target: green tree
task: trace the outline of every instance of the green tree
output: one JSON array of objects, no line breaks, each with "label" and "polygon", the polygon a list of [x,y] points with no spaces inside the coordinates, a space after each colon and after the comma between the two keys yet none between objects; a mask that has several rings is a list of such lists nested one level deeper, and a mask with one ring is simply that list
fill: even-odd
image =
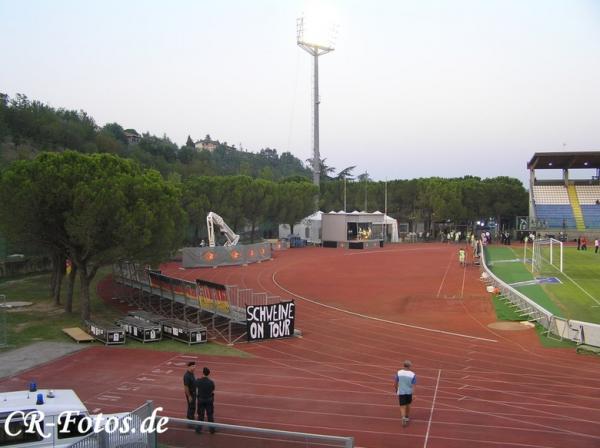
[{"label": "green tree", "polygon": [[128,142],[123,127],[117,123],[108,123],[101,129],[106,133],[112,136],[116,140],[126,145]]},{"label": "green tree", "polygon": [[21,230],[15,228],[15,217],[7,217],[6,213],[0,214],[0,226],[24,237],[34,237],[63,250],[73,261],[78,271],[81,287],[81,319],[89,319],[91,313],[89,290],[90,283],[101,266],[125,257],[142,261],[159,261],[179,245],[183,232],[184,213],[180,205],[180,191],[161,177],[155,170],[142,171],[136,164],[112,155],[100,154],[88,156],[70,151],[62,153],[44,153],[33,160],[17,162],[2,173],[0,181],[0,210],[11,210],[12,214],[21,218]]},{"label": "green tree", "polygon": [[248,221],[251,229],[251,242],[253,243],[255,239],[255,233],[259,223],[264,222],[267,218],[270,212],[270,208],[274,202],[274,183],[263,179],[253,179],[244,191],[243,198],[244,208],[243,210],[245,219]]}]

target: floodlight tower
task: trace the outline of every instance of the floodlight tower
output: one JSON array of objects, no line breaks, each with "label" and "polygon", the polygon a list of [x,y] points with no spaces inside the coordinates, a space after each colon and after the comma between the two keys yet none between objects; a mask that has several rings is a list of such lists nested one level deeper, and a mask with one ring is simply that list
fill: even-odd
[{"label": "floodlight tower", "polygon": [[314,66],[314,87],[313,110],[314,115],[313,120],[313,158],[312,162],[313,174],[313,183],[319,187],[320,182],[320,160],[319,137],[319,106],[320,102],[319,95],[318,72],[318,57],[334,50],[335,27],[331,26],[329,30],[320,27],[317,21],[305,22],[305,17],[297,18],[297,45],[313,56]]}]

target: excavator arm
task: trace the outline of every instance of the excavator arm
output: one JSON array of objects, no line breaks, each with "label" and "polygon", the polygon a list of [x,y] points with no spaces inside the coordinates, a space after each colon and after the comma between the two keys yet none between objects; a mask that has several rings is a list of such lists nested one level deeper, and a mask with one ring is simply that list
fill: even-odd
[{"label": "excavator arm", "polygon": [[225,222],[222,217],[217,214],[213,212],[209,212],[207,216],[207,222],[209,245],[211,247],[215,247],[216,243],[214,229],[215,224],[219,226],[220,230],[225,236],[227,240],[224,246],[234,246],[238,244],[240,236],[236,234],[232,230]]}]

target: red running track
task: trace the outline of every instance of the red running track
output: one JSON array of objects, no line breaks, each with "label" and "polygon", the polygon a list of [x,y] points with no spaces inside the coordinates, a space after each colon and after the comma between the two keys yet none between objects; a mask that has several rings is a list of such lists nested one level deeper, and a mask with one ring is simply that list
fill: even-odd
[{"label": "red running track", "polygon": [[[248,358],[198,356],[191,348],[189,355],[116,348],[94,347],[0,382],[0,390],[22,389],[33,377],[42,387],[74,388],[91,410],[107,412],[128,410],[151,398],[168,415],[183,417],[185,405],[180,379],[189,358],[210,366],[217,384],[216,415],[218,422],[355,437],[357,447],[600,447],[600,359],[575,354],[572,349],[542,349],[533,330],[505,333],[487,327],[494,319],[493,308],[475,267],[462,268],[457,262],[457,246],[437,244],[398,245],[367,251],[308,248],[276,253],[273,261],[242,267],[183,270],[175,263],[161,267],[169,275],[189,279],[202,278],[264,291],[297,301],[296,327],[301,329],[304,337],[235,346],[253,356]],[[405,358],[412,359],[418,379],[410,426],[402,429],[392,378]]]}]

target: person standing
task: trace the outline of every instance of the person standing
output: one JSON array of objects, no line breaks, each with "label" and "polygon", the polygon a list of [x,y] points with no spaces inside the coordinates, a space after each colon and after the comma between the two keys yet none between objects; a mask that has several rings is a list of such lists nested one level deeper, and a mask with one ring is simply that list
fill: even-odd
[{"label": "person standing", "polygon": [[195,366],[195,362],[191,361],[187,365],[187,369],[183,377],[184,388],[186,399],[187,404],[186,417],[189,420],[194,420],[195,416],[196,400],[196,387],[195,385],[196,381],[194,372]]},{"label": "person standing", "polygon": [[595,252],[595,253],[599,253],[598,252],[600,245],[600,241],[597,237],[594,242]]},{"label": "person standing", "polygon": [[[203,377],[196,380],[198,410],[198,420],[203,421],[205,412],[208,422],[214,422],[214,395],[215,385],[213,381],[209,378],[210,372],[209,368],[205,367],[203,369]],[[196,428],[196,433],[202,433],[202,427],[200,426]],[[215,432],[215,428],[211,426],[209,430],[211,434]]]},{"label": "person standing", "polygon": [[583,251],[587,251],[587,238],[585,235],[581,237],[581,250]]},{"label": "person standing", "polygon": [[464,248],[460,248],[458,252],[459,262],[461,266],[465,266],[465,262],[466,252]]},{"label": "person standing", "polygon": [[394,387],[398,396],[402,420],[402,426],[404,427],[408,425],[410,420],[410,406],[412,402],[414,387],[416,383],[416,374],[411,370],[412,362],[406,359],[403,364],[403,369],[399,370],[398,371],[395,377]]}]

